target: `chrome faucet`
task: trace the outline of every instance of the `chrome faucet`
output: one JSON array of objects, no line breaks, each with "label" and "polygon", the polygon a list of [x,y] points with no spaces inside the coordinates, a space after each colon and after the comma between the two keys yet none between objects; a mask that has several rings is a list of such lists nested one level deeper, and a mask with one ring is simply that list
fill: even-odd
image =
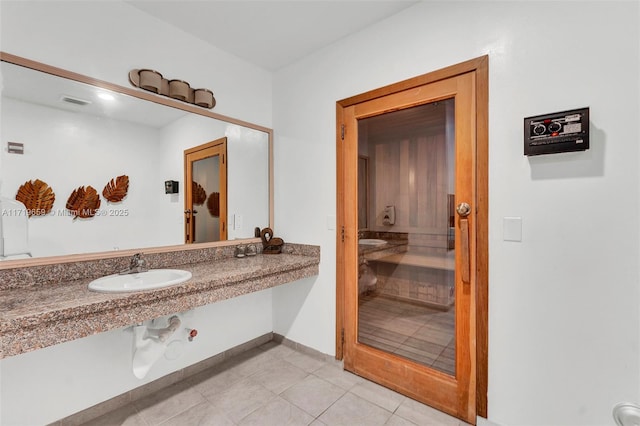
[{"label": "chrome faucet", "polygon": [[138,273],[149,271],[146,265],[146,261],[141,253],[136,253],[132,258],[129,267],[119,272],[120,275]]}]

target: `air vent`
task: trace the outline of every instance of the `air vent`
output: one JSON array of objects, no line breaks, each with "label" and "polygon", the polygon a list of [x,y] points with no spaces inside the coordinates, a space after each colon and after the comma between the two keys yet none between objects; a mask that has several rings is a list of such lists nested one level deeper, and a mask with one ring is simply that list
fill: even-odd
[{"label": "air vent", "polygon": [[91,104],[91,101],[84,100],[79,98],[72,97],[70,96],[64,95],[61,97],[61,101],[73,104],[75,105],[84,106]]}]

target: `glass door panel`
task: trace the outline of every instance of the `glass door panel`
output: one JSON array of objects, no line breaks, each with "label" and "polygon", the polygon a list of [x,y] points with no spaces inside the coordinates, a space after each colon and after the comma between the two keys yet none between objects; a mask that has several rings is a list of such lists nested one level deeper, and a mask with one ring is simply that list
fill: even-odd
[{"label": "glass door panel", "polygon": [[192,242],[209,242],[220,241],[220,211],[219,207],[220,187],[220,155],[215,155],[198,160],[192,162],[192,185],[193,197]]},{"label": "glass door panel", "polygon": [[367,161],[358,160],[358,311],[357,342],[453,376],[456,376],[455,259],[453,200],[455,196],[455,99],[450,98],[357,120],[358,126],[358,157]]},{"label": "glass door panel", "polygon": [[226,138],[222,138],[211,142],[185,150],[184,156],[185,164],[185,240],[186,244],[220,241],[227,240],[227,230],[226,226],[227,214],[227,193]]}]

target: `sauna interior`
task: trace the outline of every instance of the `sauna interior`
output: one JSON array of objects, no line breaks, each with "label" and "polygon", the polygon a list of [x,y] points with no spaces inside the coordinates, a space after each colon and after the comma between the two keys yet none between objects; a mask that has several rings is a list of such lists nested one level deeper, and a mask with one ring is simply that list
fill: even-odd
[{"label": "sauna interior", "polygon": [[454,98],[363,119],[358,122],[358,194],[359,266],[358,277],[359,299],[359,342],[399,355],[450,374],[455,374],[454,225]]}]

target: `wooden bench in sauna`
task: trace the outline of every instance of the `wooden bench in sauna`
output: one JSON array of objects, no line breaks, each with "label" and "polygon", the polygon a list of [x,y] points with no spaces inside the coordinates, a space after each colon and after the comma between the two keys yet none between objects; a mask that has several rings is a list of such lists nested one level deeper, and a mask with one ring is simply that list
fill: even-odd
[{"label": "wooden bench in sauna", "polygon": [[411,302],[423,304],[440,309],[448,309],[454,304],[454,294],[453,287],[455,263],[453,252],[446,256],[439,255],[404,252],[391,254],[369,259],[369,263],[373,267],[378,280],[376,290],[378,294]]}]

